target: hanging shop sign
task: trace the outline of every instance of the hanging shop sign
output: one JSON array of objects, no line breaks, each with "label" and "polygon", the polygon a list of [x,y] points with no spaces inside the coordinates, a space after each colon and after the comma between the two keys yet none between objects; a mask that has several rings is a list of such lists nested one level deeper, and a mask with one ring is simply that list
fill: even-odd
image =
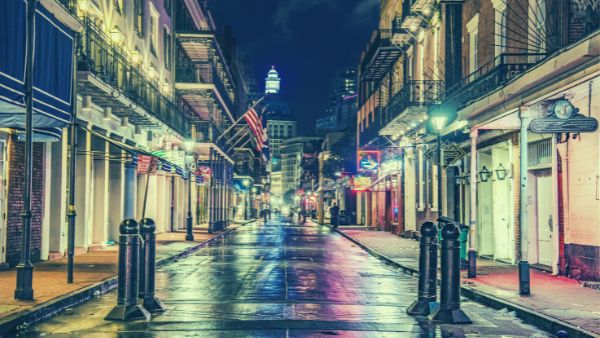
[{"label": "hanging shop sign", "polygon": [[[454,143],[443,143],[442,146],[442,154],[444,162],[442,166],[447,167],[455,164],[466,156],[466,152],[460,147]],[[435,165],[439,164],[438,163],[438,146],[433,146],[423,154],[429,160]]]},{"label": "hanging shop sign", "polygon": [[140,174],[148,174],[152,175],[156,173],[157,169],[158,169],[159,161],[156,157],[149,155],[144,155],[140,154],[138,155],[137,156],[137,173]]},{"label": "hanging shop sign", "polygon": [[357,167],[359,172],[372,172],[378,170],[381,162],[381,152],[377,150],[358,150],[357,155]]},{"label": "hanging shop sign", "polygon": [[352,189],[356,191],[363,191],[367,189],[371,184],[372,182],[371,177],[365,176],[355,176],[353,180],[353,184]]},{"label": "hanging shop sign", "polygon": [[565,99],[560,99],[546,102],[547,110],[548,114],[546,116],[532,120],[529,127],[532,132],[541,134],[546,133],[584,133],[595,132],[598,128],[598,123],[595,118],[586,116],[579,114],[579,109],[573,106],[569,100]]}]

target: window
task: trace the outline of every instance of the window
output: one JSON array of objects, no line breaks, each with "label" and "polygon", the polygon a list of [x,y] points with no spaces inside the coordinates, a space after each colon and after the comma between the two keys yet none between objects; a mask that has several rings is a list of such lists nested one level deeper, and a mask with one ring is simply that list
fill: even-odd
[{"label": "window", "polygon": [[289,137],[293,137],[293,127],[292,125],[288,125],[288,135]]},{"label": "window", "polygon": [[[546,24],[546,7],[545,0],[529,0],[529,39],[528,48],[532,54],[538,54],[545,53],[547,48]],[[530,62],[536,62],[542,59],[543,55],[532,55],[530,58]]]},{"label": "window", "polygon": [[134,16],[135,14],[134,23],[134,28],[140,38],[143,34],[143,30],[144,8],[144,4],[143,0],[134,0]]},{"label": "window", "polygon": [[156,57],[157,53],[157,48],[159,45],[159,14],[152,4],[150,4],[150,16],[151,14],[150,23],[150,31],[149,29],[151,46],[151,51]]},{"label": "window", "polygon": [[[475,72],[479,68],[478,53],[478,47],[479,43],[478,38],[478,34],[479,14],[476,14],[467,24],[467,31],[469,35],[469,64],[468,69],[471,74]],[[473,80],[472,78],[468,80]]]},{"label": "window", "polygon": [[169,14],[170,17],[171,15],[172,1],[170,0],[164,0],[164,6],[165,12]]},{"label": "window", "polygon": [[167,27],[164,27],[163,32],[163,50],[164,56],[163,54],[165,68],[170,70],[172,61],[171,59],[172,55],[172,49],[171,45],[172,45],[171,35]]},{"label": "window", "polygon": [[495,13],[495,64],[498,65],[503,62],[499,56],[503,54],[506,50],[507,40],[507,24],[506,3],[502,0],[491,0],[494,7]]}]

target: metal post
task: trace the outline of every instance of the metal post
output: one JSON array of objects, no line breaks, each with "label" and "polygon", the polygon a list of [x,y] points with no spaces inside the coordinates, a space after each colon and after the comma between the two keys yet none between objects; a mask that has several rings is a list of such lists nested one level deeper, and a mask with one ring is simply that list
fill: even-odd
[{"label": "metal post", "polygon": [[214,157],[213,150],[211,147],[209,154],[209,166],[211,170],[210,175],[210,181],[208,189],[208,194],[209,199],[208,204],[208,232],[213,234],[214,230],[214,185],[215,176],[214,171]]},{"label": "metal post", "polygon": [[137,221],[130,219],[126,219],[120,225],[119,249],[118,268],[118,293],[117,304],[105,318],[105,320],[125,321],[141,319],[150,320],[150,314],[145,308],[137,304],[137,300],[139,289],[139,282],[138,278],[139,268],[140,238]]},{"label": "metal post", "polygon": [[519,142],[520,150],[520,193],[519,197],[520,203],[520,208],[519,217],[521,237],[521,257],[518,265],[519,281],[519,295],[530,295],[530,275],[528,259],[528,248],[529,244],[528,235],[528,193],[527,181],[528,171],[528,129],[530,120],[527,114],[521,111],[521,116],[520,138]]},{"label": "metal post", "polygon": [[15,299],[20,300],[33,300],[32,277],[33,279],[33,266],[30,261],[31,221],[32,216],[31,207],[32,177],[32,153],[33,149],[32,134],[33,102],[34,40],[35,29],[34,22],[37,0],[31,0],[27,2],[26,47],[25,86],[25,101],[26,105],[25,124],[25,180],[23,190],[23,202],[22,223],[23,225],[20,261],[16,268],[16,287],[14,295]]},{"label": "metal post", "polygon": [[460,308],[460,246],[459,237],[460,231],[458,225],[447,218],[443,217],[437,221],[444,224],[442,231],[441,258],[441,277],[440,306],[429,318],[435,321],[439,321],[450,324],[469,324],[473,322],[470,319]]},{"label": "metal post", "polygon": [[467,278],[476,278],[476,258],[477,256],[475,248],[477,225],[477,147],[478,129],[473,129],[471,132],[471,149],[470,172],[470,226],[468,244],[469,244],[468,257],[468,267]]},{"label": "metal post", "polygon": [[436,301],[437,277],[437,252],[438,248],[437,241],[437,228],[433,222],[425,222],[421,227],[420,249],[419,262],[418,291],[418,299],[407,308],[407,314],[412,315],[427,316],[435,310],[438,306]]},{"label": "metal post", "polygon": [[72,119],[69,131],[69,145],[70,149],[69,170],[69,181],[68,204],[66,215],[68,219],[67,240],[67,283],[73,283],[74,277],[74,257],[75,235],[76,210],[75,205],[76,162],[77,144],[77,76],[76,78],[77,70],[76,54],[78,39],[78,33],[76,38],[73,40],[74,46],[73,61],[73,71],[71,99],[72,113]]},{"label": "metal post", "polygon": [[189,170],[188,177],[189,184],[188,185],[188,206],[186,222],[186,235],[185,240],[188,241],[194,241],[193,228],[192,206],[191,198],[192,186],[192,175],[191,170]]},{"label": "metal post", "polygon": [[438,214],[440,217],[445,215],[443,213],[443,208],[442,197],[443,191],[442,187],[443,181],[442,173],[443,169],[443,155],[441,137],[441,130],[437,135],[438,158],[437,188],[438,202],[437,200],[438,208]]},{"label": "metal post", "polygon": [[156,227],[155,222],[149,218],[143,218],[140,223],[140,233],[144,240],[142,247],[140,261],[140,287],[139,298],[143,300],[143,307],[151,313],[163,312],[167,309],[160,300],[155,297],[156,244],[156,237],[155,233]]}]

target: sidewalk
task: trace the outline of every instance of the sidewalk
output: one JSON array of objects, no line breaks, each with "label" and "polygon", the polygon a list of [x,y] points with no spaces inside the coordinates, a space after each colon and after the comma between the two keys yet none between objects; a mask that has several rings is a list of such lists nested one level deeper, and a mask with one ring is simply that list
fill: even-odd
[{"label": "sidewalk", "polygon": [[[7,271],[0,271],[0,338],[7,328],[14,327],[15,323],[38,321],[63,309],[85,301],[96,295],[105,293],[116,287],[117,277],[118,245],[111,245],[101,250],[88,252],[74,256],[74,284],[66,284],[66,257],[57,260],[35,263],[33,277],[34,301],[14,301],[14,292],[16,280],[16,273],[14,268]],[[157,234],[157,265],[162,265],[172,260],[190,254],[206,244],[237,228],[241,223],[234,223],[224,231],[209,234],[206,227],[194,228],[194,242],[185,241],[185,231]]]},{"label": "sidewalk", "polygon": [[[462,295],[491,307],[498,309],[506,308],[511,311],[515,311],[520,318],[552,333],[564,328],[570,333],[570,337],[581,337],[600,336],[600,293],[592,289],[583,287],[576,281],[565,277],[553,275],[531,268],[531,296],[523,297],[518,295],[518,283],[517,266],[485,259],[477,259],[477,279],[466,279],[466,272],[463,272],[462,287]],[[395,265],[412,273],[418,271],[418,241],[402,238],[387,232],[363,230],[352,227],[340,227],[337,231],[362,246],[373,254],[391,262]]]}]

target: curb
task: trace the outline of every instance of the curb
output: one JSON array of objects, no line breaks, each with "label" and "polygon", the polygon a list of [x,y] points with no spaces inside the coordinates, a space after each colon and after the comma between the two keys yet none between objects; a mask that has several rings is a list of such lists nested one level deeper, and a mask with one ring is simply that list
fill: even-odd
[{"label": "curb", "polygon": [[[25,310],[10,315],[0,320],[0,338],[12,332],[19,327],[23,328],[49,318],[58,314],[66,309],[79,305],[95,297],[99,294],[102,295],[116,288],[118,280],[118,276],[113,276],[99,282],[66,294],[37,305]],[[232,228],[227,229],[221,233],[203,242],[197,244],[168,257],[164,257],[156,262],[156,268],[161,267],[181,258],[188,256],[211,243],[220,239],[241,227],[253,222],[249,221]]]},{"label": "curb", "polygon": [[[516,313],[518,318],[529,324],[533,325],[552,334],[554,334],[560,330],[564,330],[568,333],[570,338],[591,338],[600,336],[592,332],[552,317],[496,297],[479,291],[471,287],[461,285],[461,295],[474,301],[497,310],[505,308]],[[357,245],[370,254],[390,265],[400,269],[404,272],[411,275],[415,274],[418,275],[418,270],[414,268],[401,264],[369,247],[363,243],[340,230],[324,224],[320,224],[326,226],[343,237]]]}]

